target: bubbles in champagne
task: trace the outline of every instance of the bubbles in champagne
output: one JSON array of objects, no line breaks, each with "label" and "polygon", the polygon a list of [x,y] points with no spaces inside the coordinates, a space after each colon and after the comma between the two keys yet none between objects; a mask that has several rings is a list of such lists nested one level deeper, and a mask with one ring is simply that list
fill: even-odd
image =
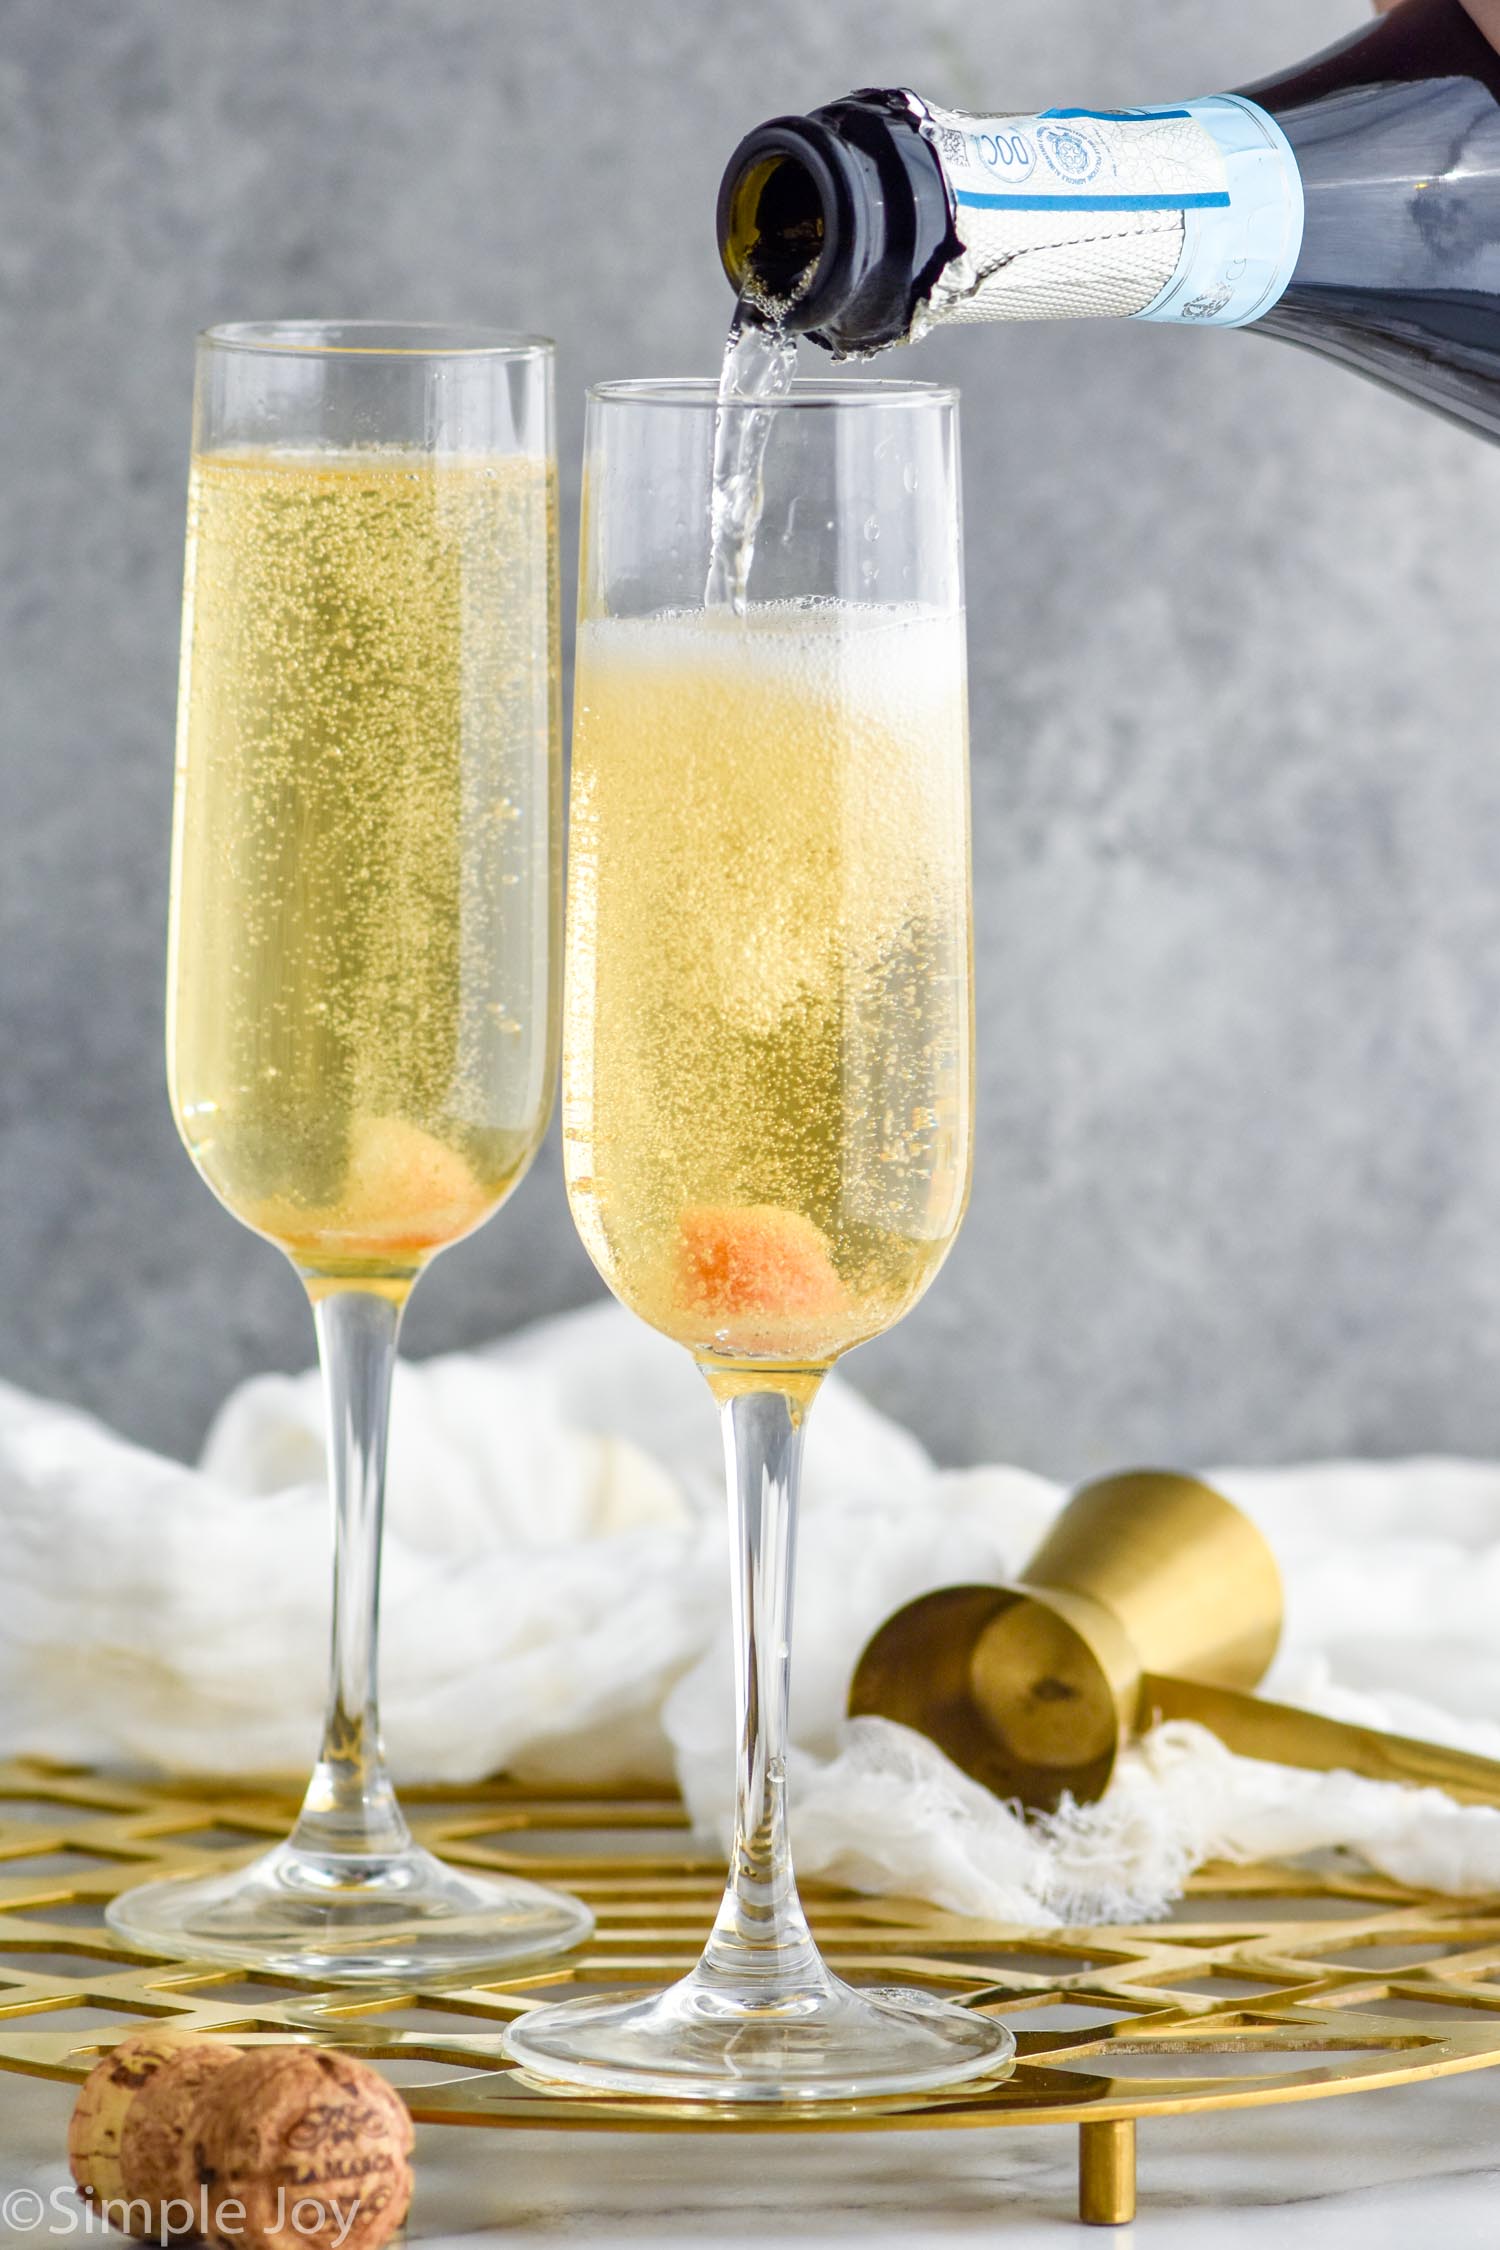
[{"label": "bubbles in champagne", "polygon": [[970,1133],[966,733],[962,618],[916,608],[827,602],[589,621],[580,630],[575,738],[564,1123],[570,1199],[585,1242],[611,1286],[643,1317],[701,1353],[816,1365],[900,1318],[939,1266],[963,1213]]},{"label": "bubbles in champagne", "polygon": [[228,1206],[320,1272],[410,1269],[493,1210],[526,1165],[545,1124],[552,1062],[549,997],[555,864],[556,692],[553,494],[546,464],[519,458],[451,459],[374,447],[338,451],[213,453],[193,463],[174,883],[170,1039],[173,1103],[195,1161]]}]

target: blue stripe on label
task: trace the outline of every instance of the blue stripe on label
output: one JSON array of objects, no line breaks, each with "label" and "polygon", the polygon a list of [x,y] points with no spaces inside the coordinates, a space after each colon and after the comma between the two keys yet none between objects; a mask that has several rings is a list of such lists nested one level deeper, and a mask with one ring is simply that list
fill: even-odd
[{"label": "blue stripe on label", "polygon": [[1023,193],[980,193],[958,190],[955,195],[958,205],[980,209],[1019,209],[1087,211],[1168,210],[1228,208],[1232,199],[1227,192],[1213,191],[1184,193],[1091,195],[1079,194],[1034,195]]},{"label": "blue stripe on label", "polygon": [[1191,117],[1192,112],[1186,108],[1164,109],[1096,109],[1075,107],[1071,108],[1053,108],[1038,114],[1045,118],[1067,119],[1074,118],[1094,119],[1102,121],[1148,121],[1160,119],[1179,119]]}]

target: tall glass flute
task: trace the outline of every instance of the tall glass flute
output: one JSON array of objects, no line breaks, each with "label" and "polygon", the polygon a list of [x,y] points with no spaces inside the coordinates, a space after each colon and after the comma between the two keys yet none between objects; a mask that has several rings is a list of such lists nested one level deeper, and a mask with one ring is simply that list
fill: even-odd
[{"label": "tall glass flute", "polygon": [[119,1933],[155,1950],[335,1979],[457,1973],[566,1947],[588,1933],[588,1911],[565,1895],[447,1868],[413,1843],[384,1766],[375,1692],[382,1497],[390,1386],[403,1305],[430,1258],[493,1214],[526,1170],[544,1132],[554,1071],[560,842],[552,352],[546,341],[476,330],[292,322],[215,329],[199,340],[189,509],[169,973],[169,1082],[178,1125],[199,1172],[230,1210],[292,1258],[314,1306],[326,1390],[335,1535],[332,1668],[323,1749],[291,1840],[229,1877],[159,1882],[121,1896],[108,1913]]},{"label": "tall glass flute", "polygon": [[899,1320],[924,1291],[954,1239],[966,1201],[971,1139],[971,1022],[965,669],[954,397],[923,385],[810,382],[770,405],[758,541],[744,609],[705,598],[715,387],[690,383],[605,385],[589,402],[574,751],[564,1075],[565,1154],[572,1209],[588,1250],[617,1296],[695,1355],[721,1411],[728,1468],[736,1655],[736,1816],[728,1889],[701,1962],[660,1996],[614,1995],[533,2007],[511,2026],[510,2051],[534,2076],[617,2091],[755,2102],[845,2099],[957,2082],[996,2070],[1014,2050],[1008,2031],[983,2015],[916,1993],[853,1989],[831,1974],[816,1950],[793,1880],[784,1797],[796,1488],[807,1413],[830,1363]]}]

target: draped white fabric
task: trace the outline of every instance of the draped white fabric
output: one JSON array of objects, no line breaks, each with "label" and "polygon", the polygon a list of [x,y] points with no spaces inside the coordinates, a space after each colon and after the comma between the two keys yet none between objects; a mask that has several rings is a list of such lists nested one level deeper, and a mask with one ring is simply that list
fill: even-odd
[{"label": "draped white fabric", "polygon": [[[713,1404],[686,1356],[610,1303],[536,1327],[485,1352],[401,1365],[396,1384],[384,1574],[384,1711],[396,1773],[462,1783],[503,1767],[536,1778],[678,1777],[700,1824],[722,1830],[728,1801],[732,1736],[721,1452]],[[869,1633],[902,1600],[949,1582],[1005,1576],[1024,1562],[1063,1496],[1045,1480],[1004,1466],[939,1472],[919,1444],[835,1375],[810,1419],[796,1614],[791,1789],[801,1869],[1036,1926],[1157,1911],[1201,1859],[1345,1848],[1379,1868],[1450,1891],[1500,1888],[1500,1812],[1348,1777],[1299,1774],[1232,1757],[1198,1727],[1166,1726],[1125,1757],[1105,1801],[1029,1827],[905,1729],[840,1719],[853,1662]],[[0,1748],[87,1762],[225,1774],[305,1771],[316,1748],[325,1656],[329,1538],[317,1380],[313,1375],[253,1379],[226,1402],[195,1469],[151,1455],[83,1416],[0,1385]],[[1287,1701],[1500,1754],[1500,1469],[1458,1460],[1209,1472],[1262,1525],[1282,1563],[1288,1594],[1287,1637],[1266,1689]]]}]

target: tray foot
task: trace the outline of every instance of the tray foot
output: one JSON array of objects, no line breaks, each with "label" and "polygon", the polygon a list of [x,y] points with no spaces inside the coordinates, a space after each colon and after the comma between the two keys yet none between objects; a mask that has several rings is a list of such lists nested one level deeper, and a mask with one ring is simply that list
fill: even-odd
[{"label": "tray foot", "polygon": [[1136,2212],[1136,2125],[1132,2119],[1083,2123],[1079,2129],[1079,2219],[1086,2224],[1110,2226],[1129,2224]]}]

